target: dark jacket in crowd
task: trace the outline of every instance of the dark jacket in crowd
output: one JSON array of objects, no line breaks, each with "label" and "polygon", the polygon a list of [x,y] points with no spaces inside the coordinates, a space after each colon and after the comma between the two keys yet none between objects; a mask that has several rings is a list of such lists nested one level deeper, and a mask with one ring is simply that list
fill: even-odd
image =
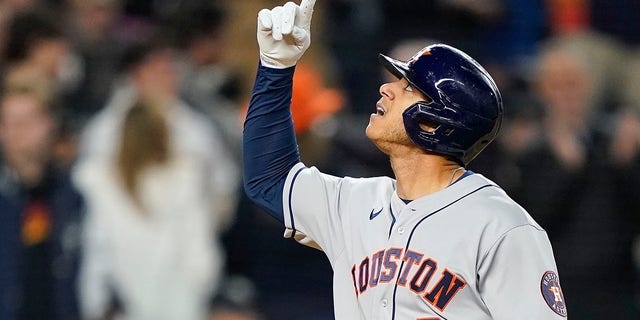
[{"label": "dark jacket in crowd", "polygon": [[79,245],[80,217],[83,204],[81,198],[72,185],[67,175],[51,171],[39,185],[31,188],[24,187],[7,168],[3,167],[0,171],[0,319],[5,320],[54,320],[61,319],[69,320],[78,319],[76,288],[76,279],[79,256]]}]

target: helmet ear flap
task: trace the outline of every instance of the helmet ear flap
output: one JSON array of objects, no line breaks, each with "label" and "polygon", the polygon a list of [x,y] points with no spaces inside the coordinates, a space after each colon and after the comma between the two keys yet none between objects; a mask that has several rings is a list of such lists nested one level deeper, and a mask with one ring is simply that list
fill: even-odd
[{"label": "helmet ear flap", "polygon": [[418,101],[407,108],[403,113],[403,120],[406,132],[412,141],[419,146],[426,149],[431,149],[431,146],[425,146],[423,142],[427,140],[429,145],[432,143],[437,143],[438,139],[434,136],[441,126],[441,124],[426,116],[424,110],[433,107],[433,102]]},{"label": "helmet ear flap", "polygon": [[403,113],[403,120],[405,129],[412,142],[426,151],[434,152],[448,155],[457,160],[462,158],[464,152],[457,143],[452,135],[458,130],[463,130],[455,122],[447,121],[441,118],[438,114],[444,107],[434,102],[419,101],[408,107]]},{"label": "helmet ear flap", "polygon": [[437,132],[441,126],[441,124],[425,116],[425,114],[420,111],[427,108],[432,109],[437,109],[437,105],[430,102],[423,101],[419,101],[410,106],[409,108],[416,108],[408,112],[411,116],[412,121],[418,122],[416,127],[422,131],[421,134],[431,135]]}]

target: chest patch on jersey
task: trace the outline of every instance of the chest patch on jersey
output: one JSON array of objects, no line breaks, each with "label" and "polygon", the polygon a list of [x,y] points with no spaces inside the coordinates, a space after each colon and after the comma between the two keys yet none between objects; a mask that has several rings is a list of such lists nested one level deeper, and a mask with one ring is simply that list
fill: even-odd
[{"label": "chest patch on jersey", "polygon": [[542,277],[541,284],[541,292],[544,299],[548,306],[556,313],[564,317],[568,316],[565,302],[561,287],[560,288],[559,277],[555,272],[551,271],[546,271]]}]

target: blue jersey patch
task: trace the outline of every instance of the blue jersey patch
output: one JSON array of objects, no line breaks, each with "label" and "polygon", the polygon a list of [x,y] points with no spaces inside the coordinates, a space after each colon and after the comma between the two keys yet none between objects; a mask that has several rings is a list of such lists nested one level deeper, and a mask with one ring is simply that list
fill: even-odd
[{"label": "blue jersey patch", "polygon": [[548,305],[553,311],[562,316],[565,317],[567,316],[567,311],[565,302],[561,287],[560,288],[559,277],[555,272],[551,271],[547,271],[543,276],[541,282],[541,292],[544,299]]}]

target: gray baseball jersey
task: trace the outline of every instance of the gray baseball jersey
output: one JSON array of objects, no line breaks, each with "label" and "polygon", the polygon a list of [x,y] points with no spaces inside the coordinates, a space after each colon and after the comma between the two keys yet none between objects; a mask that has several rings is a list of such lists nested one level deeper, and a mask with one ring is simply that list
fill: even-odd
[{"label": "gray baseball jersey", "polygon": [[334,298],[336,319],[390,319],[407,320],[463,319],[468,320],[503,319],[566,319],[567,312],[550,243],[544,230],[496,184],[479,174],[471,174],[439,192],[406,203],[396,195],[396,180],[387,177],[365,178],[340,178],[328,175],[299,163],[288,174],[283,195],[286,236],[324,251],[334,270]]}]

